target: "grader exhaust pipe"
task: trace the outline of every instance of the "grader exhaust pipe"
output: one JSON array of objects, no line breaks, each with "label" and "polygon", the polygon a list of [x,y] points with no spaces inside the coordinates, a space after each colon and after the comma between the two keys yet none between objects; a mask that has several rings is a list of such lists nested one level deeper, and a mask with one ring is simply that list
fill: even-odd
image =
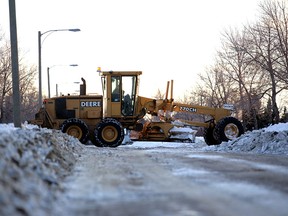
[{"label": "grader exhaust pipe", "polygon": [[83,78],[81,78],[81,79],[83,83],[81,84],[80,85],[80,95],[86,95],[86,80]]},{"label": "grader exhaust pipe", "polygon": [[[169,92],[170,81],[167,82],[166,93],[165,100],[168,100],[168,96]],[[173,98],[173,80],[171,80],[171,84],[170,95],[170,99],[172,102]]]}]

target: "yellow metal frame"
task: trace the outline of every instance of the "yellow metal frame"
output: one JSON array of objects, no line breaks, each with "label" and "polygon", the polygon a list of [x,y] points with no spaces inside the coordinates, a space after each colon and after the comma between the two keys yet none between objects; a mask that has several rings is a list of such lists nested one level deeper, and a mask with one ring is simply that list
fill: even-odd
[{"label": "yellow metal frame", "polygon": [[[209,122],[183,121],[192,126],[207,127],[205,128],[212,127],[221,119],[231,115],[231,111],[223,108],[215,108],[204,106],[184,104],[174,102],[173,95],[173,80],[167,84],[165,99],[158,100],[146,97],[138,96],[139,86],[139,76],[143,73],[140,71],[99,71],[99,74],[105,83],[102,82],[103,86],[103,96],[96,95],[63,96],[58,98],[66,98],[66,110],[75,110],[75,117],[81,119],[86,123],[90,130],[93,130],[98,123],[104,118],[116,118],[125,128],[134,129],[136,128],[137,120],[141,119],[146,113],[157,116],[160,110],[166,112],[176,112],[210,116],[211,118]],[[136,76],[137,78],[135,85],[134,112],[132,116],[123,116],[121,108],[121,101],[113,102],[112,99],[112,76]],[[153,138],[159,140],[169,139],[169,131],[175,126],[171,123],[171,119],[165,118],[158,122],[147,122],[143,124],[142,136],[148,138]],[[55,104],[55,98],[45,100],[45,109],[41,109],[39,113],[40,117],[32,122],[40,125],[44,125],[48,127],[58,129],[65,119],[56,119]],[[102,104],[97,107],[89,106],[80,107],[80,103],[82,99],[87,103],[100,102]],[[170,100],[168,98],[170,88]]]}]

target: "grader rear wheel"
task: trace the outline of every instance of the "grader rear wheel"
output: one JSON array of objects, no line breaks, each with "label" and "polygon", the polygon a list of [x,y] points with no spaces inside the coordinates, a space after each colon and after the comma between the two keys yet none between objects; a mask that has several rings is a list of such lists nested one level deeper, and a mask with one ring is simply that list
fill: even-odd
[{"label": "grader rear wheel", "polygon": [[84,122],[79,119],[71,118],[73,119],[68,119],[64,121],[61,127],[61,131],[64,133],[68,133],[67,134],[76,138],[82,143],[86,143],[89,131],[87,126]]},{"label": "grader rear wheel", "polygon": [[121,124],[121,123],[116,120],[111,118],[106,118],[108,119],[105,119],[98,124],[94,131],[95,139],[95,145],[101,147],[115,147],[119,146],[122,142],[124,138],[124,130]]}]

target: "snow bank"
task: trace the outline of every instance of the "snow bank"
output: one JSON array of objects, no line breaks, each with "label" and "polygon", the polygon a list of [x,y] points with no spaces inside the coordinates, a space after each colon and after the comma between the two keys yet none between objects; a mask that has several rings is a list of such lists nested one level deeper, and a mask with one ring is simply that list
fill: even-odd
[{"label": "snow bank", "polygon": [[288,123],[278,123],[280,124],[271,125],[263,130],[265,131],[263,132],[273,132],[271,131],[275,132],[288,131]]},{"label": "snow bank", "polygon": [[196,137],[195,143],[171,142],[142,142],[144,141],[133,142],[132,145],[121,146],[121,147],[128,148],[148,149],[155,148],[189,148],[194,149],[197,151],[210,151],[233,152],[243,152],[261,154],[271,154],[288,155],[288,123],[279,123],[281,124],[272,125],[264,129],[247,132],[237,139],[228,142],[224,142],[219,145],[207,146],[202,137]]},{"label": "snow bank", "polygon": [[61,180],[69,171],[75,162],[78,151],[83,147],[78,140],[72,137],[55,130],[41,129],[34,126],[23,125],[22,129],[14,128],[13,124],[0,124],[0,211],[0,215],[50,215],[49,213],[57,191],[61,190]]},{"label": "snow bank", "polygon": [[255,130],[251,132],[247,132],[237,139],[227,142],[223,142],[222,144],[214,146],[205,147],[203,150],[210,151],[233,152],[245,152],[261,154],[275,154],[288,155],[288,123],[279,123],[281,124],[272,125],[264,129],[259,130]]}]

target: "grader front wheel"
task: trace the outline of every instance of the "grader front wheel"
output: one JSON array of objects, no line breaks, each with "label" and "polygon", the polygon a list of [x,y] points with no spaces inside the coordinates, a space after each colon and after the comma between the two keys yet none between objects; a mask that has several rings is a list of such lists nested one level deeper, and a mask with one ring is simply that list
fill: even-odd
[{"label": "grader front wheel", "polygon": [[233,117],[226,117],[217,122],[217,123],[214,129],[213,136],[215,139],[216,140],[220,143],[223,141],[227,141],[235,139],[244,133],[244,129],[240,121]]},{"label": "grader front wheel", "polygon": [[206,128],[205,127],[203,136],[206,143],[206,144],[210,146],[211,145],[217,145],[221,143],[222,142],[220,142],[214,138],[213,134],[214,130],[214,128],[212,127],[208,127],[210,128]]}]

